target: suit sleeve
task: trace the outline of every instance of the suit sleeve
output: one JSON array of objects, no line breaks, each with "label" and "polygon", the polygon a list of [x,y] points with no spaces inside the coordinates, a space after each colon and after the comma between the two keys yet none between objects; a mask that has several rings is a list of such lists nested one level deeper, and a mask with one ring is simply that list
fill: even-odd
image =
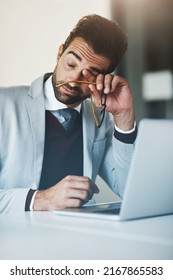
[{"label": "suit sleeve", "polygon": [[137,135],[137,126],[135,125],[134,131],[130,133],[122,133],[115,129],[114,132],[114,137],[118,140],[124,143],[129,144],[133,144],[135,142]]},{"label": "suit sleeve", "polygon": [[9,212],[13,213],[20,212],[20,213],[25,211],[25,205],[26,199],[29,189],[25,189],[19,188],[21,189],[0,189],[0,213],[9,213]]},{"label": "suit sleeve", "polygon": [[99,173],[100,176],[107,184],[112,190],[116,194],[122,198],[124,193],[125,186],[129,169],[134,148],[135,141],[137,134],[137,127],[130,133],[121,133],[115,129],[112,134],[111,129],[112,124],[108,121],[106,127],[108,131],[106,138],[106,143],[104,155],[100,168]]}]

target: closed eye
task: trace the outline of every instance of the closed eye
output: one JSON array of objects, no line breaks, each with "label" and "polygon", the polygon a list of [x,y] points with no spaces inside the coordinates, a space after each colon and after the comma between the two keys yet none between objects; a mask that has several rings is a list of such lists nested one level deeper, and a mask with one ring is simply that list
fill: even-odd
[{"label": "closed eye", "polygon": [[75,67],[75,65],[67,63],[68,67],[73,68]]}]

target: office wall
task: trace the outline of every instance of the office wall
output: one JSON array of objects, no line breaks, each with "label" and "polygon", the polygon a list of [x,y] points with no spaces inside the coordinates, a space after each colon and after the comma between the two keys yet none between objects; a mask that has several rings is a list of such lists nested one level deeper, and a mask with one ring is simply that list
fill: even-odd
[{"label": "office wall", "polygon": [[53,70],[56,62],[56,58],[58,47],[65,39],[71,29],[76,23],[80,17],[87,14],[96,13],[110,18],[110,11],[109,0],[12,0],[1,0],[0,3],[0,86],[23,84],[27,84],[29,83],[38,76],[45,72]]},{"label": "office wall", "polygon": [[[93,13],[96,13],[109,18],[111,13],[110,9],[109,0],[12,0],[1,0],[0,3],[0,86],[6,86],[26,84],[30,84],[32,80],[46,72],[52,71],[56,63],[56,58],[58,47],[64,41],[71,30],[76,23],[82,16]],[[110,201],[114,199],[114,194],[110,191],[102,180],[98,178],[97,182],[101,190],[100,194],[96,197],[98,202],[105,201]]]}]

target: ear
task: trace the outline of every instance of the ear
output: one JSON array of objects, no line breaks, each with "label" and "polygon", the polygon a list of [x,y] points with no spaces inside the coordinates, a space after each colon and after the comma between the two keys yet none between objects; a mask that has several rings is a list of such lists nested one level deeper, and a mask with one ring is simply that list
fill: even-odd
[{"label": "ear", "polygon": [[60,58],[63,52],[64,46],[64,44],[61,44],[59,47],[58,51],[57,60]]}]

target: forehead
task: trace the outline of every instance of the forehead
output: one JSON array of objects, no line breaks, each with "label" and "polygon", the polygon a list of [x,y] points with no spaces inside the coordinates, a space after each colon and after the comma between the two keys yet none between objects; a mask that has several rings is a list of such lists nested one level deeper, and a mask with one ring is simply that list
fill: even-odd
[{"label": "forehead", "polygon": [[100,71],[104,71],[105,72],[108,68],[110,64],[110,63],[109,59],[101,55],[96,54],[90,46],[81,38],[75,38],[68,47],[65,52],[66,55],[72,55],[77,59],[80,61],[85,63],[89,66],[98,68]]}]

